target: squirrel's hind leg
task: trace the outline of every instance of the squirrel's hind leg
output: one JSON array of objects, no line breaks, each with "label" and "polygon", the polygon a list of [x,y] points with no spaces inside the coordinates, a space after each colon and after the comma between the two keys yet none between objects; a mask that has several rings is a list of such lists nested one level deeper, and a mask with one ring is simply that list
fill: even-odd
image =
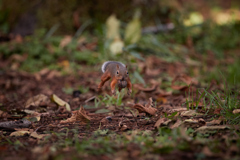
[{"label": "squirrel's hind leg", "polygon": [[106,72],[102,75],[100,84],[98,86],[98,90],[100,90],[106,81],[108,81],[111,77],[109,73]]}]

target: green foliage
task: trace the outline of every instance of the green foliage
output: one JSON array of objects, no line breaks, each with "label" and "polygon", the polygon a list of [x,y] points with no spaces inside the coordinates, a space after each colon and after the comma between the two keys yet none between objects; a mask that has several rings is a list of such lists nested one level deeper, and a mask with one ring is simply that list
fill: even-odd
[{"label": "green foliage", "polygon": [[[238,98],[240,93],[238,89],[232,89],[225,85],[225,87],[223,91],[220,90],[208,91],[209,90],[204,88],[202,89],[197,89],[196,100],[194,101],[193,98],[193,94],[191,95],[189,94],[188,98],[190,98],[192,102],[196,102],[196,106],[194,107],[198,108],[198,105],[200,101],[202,101],[206,111],[207,111],[206,114],[207,114],[209,109],[213,109],[220,108],[221,110],[220,115],[224,117],[226,119],[226,123],[231,124],[239,124],[240,122],[240,115],[238,114],[233,114],[233,110],[236,109],[238,109],[240,104],[240,99]],[[188,107],[189,109],[190,100],[186,100],[187,109]],[[197,95],[200,94],[200,96]]]},{"label": "green foliage", "polygon": [[63,92],[67,94],[72,94],[74,90],[74,89],[70,87],[64,88],[66,87],[62,88]]},{"label": "green foliage", "polygon": [[178,111],[174,112],[170,115],[168,117],[167,113],[164,113],[165,117],[169,119],[171,119],[179,112],[176,112]]},{"label": "green foliage", "polygon": [[[27,59],[21,64],[20,68],[27,71],[34,72],[38,71],[43,68],[47,66],[51,69],[62,69],[62,67],[58,65],[58,59],[64,57],[65,57],[65,60],[76,63],[81,62],[86,62],[89,64],[96,64],[99,60],[97,54],[89,50],[85,50],[81,52],[77,50],[78,44],[76,39],[73,39],[68,45],[63,48],[59,46],[62,39],[62,37],[55,36],[51,36],[53,31],[57,29],[55,25],[47,34],[45,30],[39,30],[32,36],[27,37],[24,42],[20,44],[18,43],[14,43],[8,44],[6,43],[0,46],[0,54],[1,52],[5,58],[9,57],[14,54],[18,54],[22,55],[27,54]],[[69,67],[75,67],[73,65]]]},{"label": "green foliage", "polygon": [[146,84],[144,80],[138,71],[136,71],[133,73],[133,77],[132,81],[135,82],[136,80],[141,83],[145,85]]},{"label": "green foliage", "polygon": [[111,96],[107,94],[104,96],[99,96],[99,100],[97,100],[95,101],[95,105],[98,106],[100,102],[106,105],[107,106],[115,105],[117,106],[121,106],[123,104],[122,100],[124,96],[123,90],[120,92],[116,91],[118,92],[116,93],[117,97],[116,97],[113,95]]}]

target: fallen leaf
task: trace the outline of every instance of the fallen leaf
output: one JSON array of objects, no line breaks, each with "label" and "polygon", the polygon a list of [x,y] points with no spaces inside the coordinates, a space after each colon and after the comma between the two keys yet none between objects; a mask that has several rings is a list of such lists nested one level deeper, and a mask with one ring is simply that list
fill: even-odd
[{"label": "fallen leaf", "polygon": [[59,45],[60,48],[63,48],[69,44],[72,40],[72,36],[68,35],[66,35],[61,41]]},{"label": "fallen leaf", "polygon": [[181,119],[178,119],[173,126],[169,127],[172,129],[177,128],[183,123]]},{"label": "fallen leaf", "polygon": [[182,124],[180,124],[187,128],[191,127],[192,128],[197,128],[202,126],[205,125],[205,120],[203,123],[202,120],[192,119],[188,119],[184,120]]},{"label": "fallen leaf", "polygon": [[40,95],[37,95],[33,97],[28,99],[26,103],[25,108],[29,108],[31,106],[40,106],[38,105],[42,102],[46,102],[48,99],[48,97],[47,96],[43,94],[38,94]]},{"label": "fallen leaf", "polygon": [[24,109],[23,112],[24,112],[31,115],[39,115],[39,113],[35,111],[27,109]]},{"label": "fallen leaf", "polygon": [[[183,74],[176,76],[172,81],[171,88],[175,90],[182,90],[184,88],[188,88],[186,87],[190,86],[190,84],[195,84],[199,83],[195,80],[194,80],[190,77],[185,74]],[[175,83],[178,82],[176,81],[185,83],[185,85],[175,85]]]},{"label": "fallen leaf", "polygon": [[162,125],[168,126],[170,122],[173,122],[171,121],[173,120],[169,119],[161,124],[164,124]]},{"label": "fallen leaf", "polygon": [[57,95],[53,94],[51,97],[52,100],[60,106],[65,106],[67,111],[71,111],[70,105],[66,102],[59,98]]},{"label": "fallen leaf", "polygon": [[198,118],[198,122],[202,124],[203,125],[207,124],[206,123],[204,119],[200,118],[199,120]]},{"label": "fallen leaf", "polygon": [[168,120],[165,118],[161,118],[155,123],[154,127],[157,128],[158,128],[166,121]]},{"label": "fallen leaf", "polygon": [[133,87],[138,90],[145,92],[152,92],[156,90],[158,88],[159,84],[153,84],[151,87],[145,88],[138,84],[134,84]]},{"label": "fallen leaf", "polygon": [[45,68],[41,70],[37,73],[41,76],[43,76],[49,73],[51,71],[47,68]]},{"label": "fallen leaf", "polygon": [[222,120],[223,119],[215,119],[209,122],[206,122],[207,126],[217,125],[221,124]]},{"label": "fallen leaf", "polygon": [[72,115],[71,117],[66,120],[64,120],[60,121],[60,124],[69,123],[74,123],[78,121],[81,123],[79,124],[86,124],[90,122],[91,118],[88,116],[87,116],[85,111],[82,105],[79,110]]},{"label": "fallen leaf", "polygon": [[26,133],[27,135],[31,133],[28,131],[16,131],[14,132],[13,132],[9,135],[12,136],[16,136],[16,137],[20,136],[24,136]]},{"label": "fallen leaf", "polygon": [[188,119],[184,120],[184,122],[191,123],[198,123],[198,121],[196,120],[191,119]]},{"label": "fallen leaf", "polygon": [[231,129],[227,126],[222,125],[220,126],[203,126],[199,128],[196,129],[194,133],[204,133],[202,134],[207,133],[213,131],[219,130],[217,131],[222,130],[227,130]]},{"label": "fallen leaf", "polygon": [[61,75],[61,73],[60,72],[56,70],[53,70],[49,72],[46,78],[47,79],[52,79],[56,77],[60,77]]},{"label": "fallen leaf", "polygon": [[137,109],[139,112],[140,113],[149,113],[149,114],[154,116],[157,111],[157,109],[152,107],[154,106],[153,102],[152,97],[150,97],[148,103],[144,106],[140,104],[139,103],[134,105],[133,108]]},{"label": "fallen leaf", "polygon": [[187,111],[187,108],[174,108],[173,107],[172,112],[176,112],[177,111],[178,112],[183,111]]},{"label": "fallen leaf", "polygon": [[233,115],[234,114],[240,113],[240,109],[234,109],[233,111]]},{"label": "fallen leaf", "polygon": [[119,129],[122,131],[126,131],[128,129],[127,125],[123,124],[122,123],[120,120],[119,125]]},{"label": "fallen leaf", "polygon": [[181,112],[181,117],[186,116],[191,117],[189,116],[203,115],[202,113],[197,113],[196,110],[187,110],[189,111],[185,111]]},{"label": "fallen leaf", "polygon": [[30,134],[30,138],[31,137],[39,139],[42,139],[44,137],[50,135],[48,134],[40,134],[40,135],[36,133],[38,132],[33,132]]}]

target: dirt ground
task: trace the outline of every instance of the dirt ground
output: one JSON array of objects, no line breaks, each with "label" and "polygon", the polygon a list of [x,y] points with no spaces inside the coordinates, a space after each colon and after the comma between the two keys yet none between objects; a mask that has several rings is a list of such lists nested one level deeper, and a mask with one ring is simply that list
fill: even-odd
[{"label": "dirt ground", "polygon": [[[124,95],[122,99],[123,105],[117,106],[113,104],[109,106],[103,103],[99,106],[95,107],[96,100],[101,95],[110,94],[111,96],[109,83],[105,84],[101,92],[97,91],[97,87],[102,73],[98,71],[89,72],[79,71],[76,74],[62,75],[57,71],[53,70],[44,69],[37,73],[32,74],[21,71],[1,71],[0,76],[0,82],[1,122],[16,121],[23,119],[28,119],[31,123],[28,127],[20,128],[0,127],[1,140],[0,153],[2,158],[7,159],[58,159],[57,155],[60,153],[64,155],[65,159],[76,152],[73,148],[65,148],[53,154],[48,154],[44,157],[45,153],[50,152],[52,145],[59,141],[57,134],[53,134],[49,139],[42,144],[42,138],[31,136],[33,132],[43,136],[50,133],[56,133],[68,134],[65,138],[73,138],[75,133],[70,130],[75,130],[80,141],[85,140],[94,135],[94,131],[101,130],[106,130],[121,135],[129,131],[133,131],[137,130],[144,131],[151,131],[157,134],[158,127],[167,126],[170,128],[174,128],[178,127],[178,120],[182,121],[190,119],[197,123],[187,123],[183,125],[188,128],[190,127],[196,129],[203,126],[207,126],[211,123],[216,126],[223,125],[222,121],[215,123],[212,122],[213,118],[218,119],[219,117],[217,108],[208,110],[208,114],[194,115],[182,114],[187,110],[185,102],[187,97],[186,92],[193,91],[195,97],[197,87],[201,87],[200,83],[185,74],[186,66],[178,62],[174,63],[165,62],[158,58],[154,57],[149,57],[145,63],[138,62],[138,66],[142,68],[142,75],[148,87],[137,83],[133,84],[133,93],[129,97],[124,89]],[[161,159],[178,159],[196,159],[195,154],[200,151],[196,147],[185,151],[175,150],[167,154],[143,155],[144,159]],[[130,143],[127,147],[125,158],[130,159],[139,157],[137,153],[139,152],[138,145]],[[72,111],[67,111],[65,107],[51,101],[53,93],[70,105]],[[215,155],[208,154],[204,159],[220,159],[225,150],[230,157],[234,149],[230,150],[223,148],[221,154]],[[86,155],[81,158],[90,159],[112,159],[111,155],[104,154],[98,155]],[[38,103],[27,105],[27,101],[34,99],[33,97],[41,94],[49,98]],[[146,106],[155,112],[151,115],[151,111],[137,108],[136,104],[146,105],[149,103],[153,106]],[[73,121],[63,122],[79,113],[83,119],[77,119]],[[10,136],[14,131],[29,131],[21,136]],[[174,90],[167,92],[162,86],[168,82],[173,82],[168,85]],[[220,88],[213,80],[208,90]],[[207,113],[200,104],[196,113]],[[222,132],[210,136],[210,138],[223,137]],[[79,86],[89,89],[84,93],[79,90]],[[72,88],[71,92],[66,93],[62,88]],[[165,72],[169,74],[173,81],[164,76]],[[185,82],[184,86],[176,83],[178,81]],[[129,74],[133,73],[135,68],[130,68]],[[225,132],[224,136],[232,135],[229,132]],[[170,118],[165,115],[171,116],[174,111],[178,111]],[[84,110],[79,110],[80,106],[84,106]],[[39,146],[42,146],[41,151],[37,151]],[[148,99],[152,97],[153,103]],[[124,150],[120,147],[117,151]],[[191,84],[190,88],[185,84]],[[161,79],[161,81],[156,81],[156,79]],[[17,144],[17,143],[22,144],[26,147]],[[155,65],[161,62],[161,65]],[[191,105],[195,107],[193,102]]]}]

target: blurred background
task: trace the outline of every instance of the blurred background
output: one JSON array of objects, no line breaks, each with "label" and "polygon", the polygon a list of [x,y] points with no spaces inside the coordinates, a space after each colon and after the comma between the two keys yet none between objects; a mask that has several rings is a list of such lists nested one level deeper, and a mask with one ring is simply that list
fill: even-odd
[{"label": "blurred background", "polygon": [[[188,66],[186,71],[190,76],[197,77],[201,77],[203,81],[208,82],[213,79],[217,81],[222,80],[222,74],[231,85],[240,80],[240,76],[238,69],[240,66],[240,61],[239,57],[240,53],[240,12],[239,8],[240,4],[240,0],[194,0],[120,0],[90,0],[30,0],[32,1],[24,0],[0,0],[0,67],[15,70],[23,70],[29,72],[37,72],[44,68],[54,69],[67,72],[72,72],[80,69],[82,65],[98,65],[107,60],[120,60],[124,62],[133,63],[140,61],[145,62],[147,56],[156,56],[165,61],[171,63],[179,62]],[[96,70],[99,66],[91,68]]]}]

